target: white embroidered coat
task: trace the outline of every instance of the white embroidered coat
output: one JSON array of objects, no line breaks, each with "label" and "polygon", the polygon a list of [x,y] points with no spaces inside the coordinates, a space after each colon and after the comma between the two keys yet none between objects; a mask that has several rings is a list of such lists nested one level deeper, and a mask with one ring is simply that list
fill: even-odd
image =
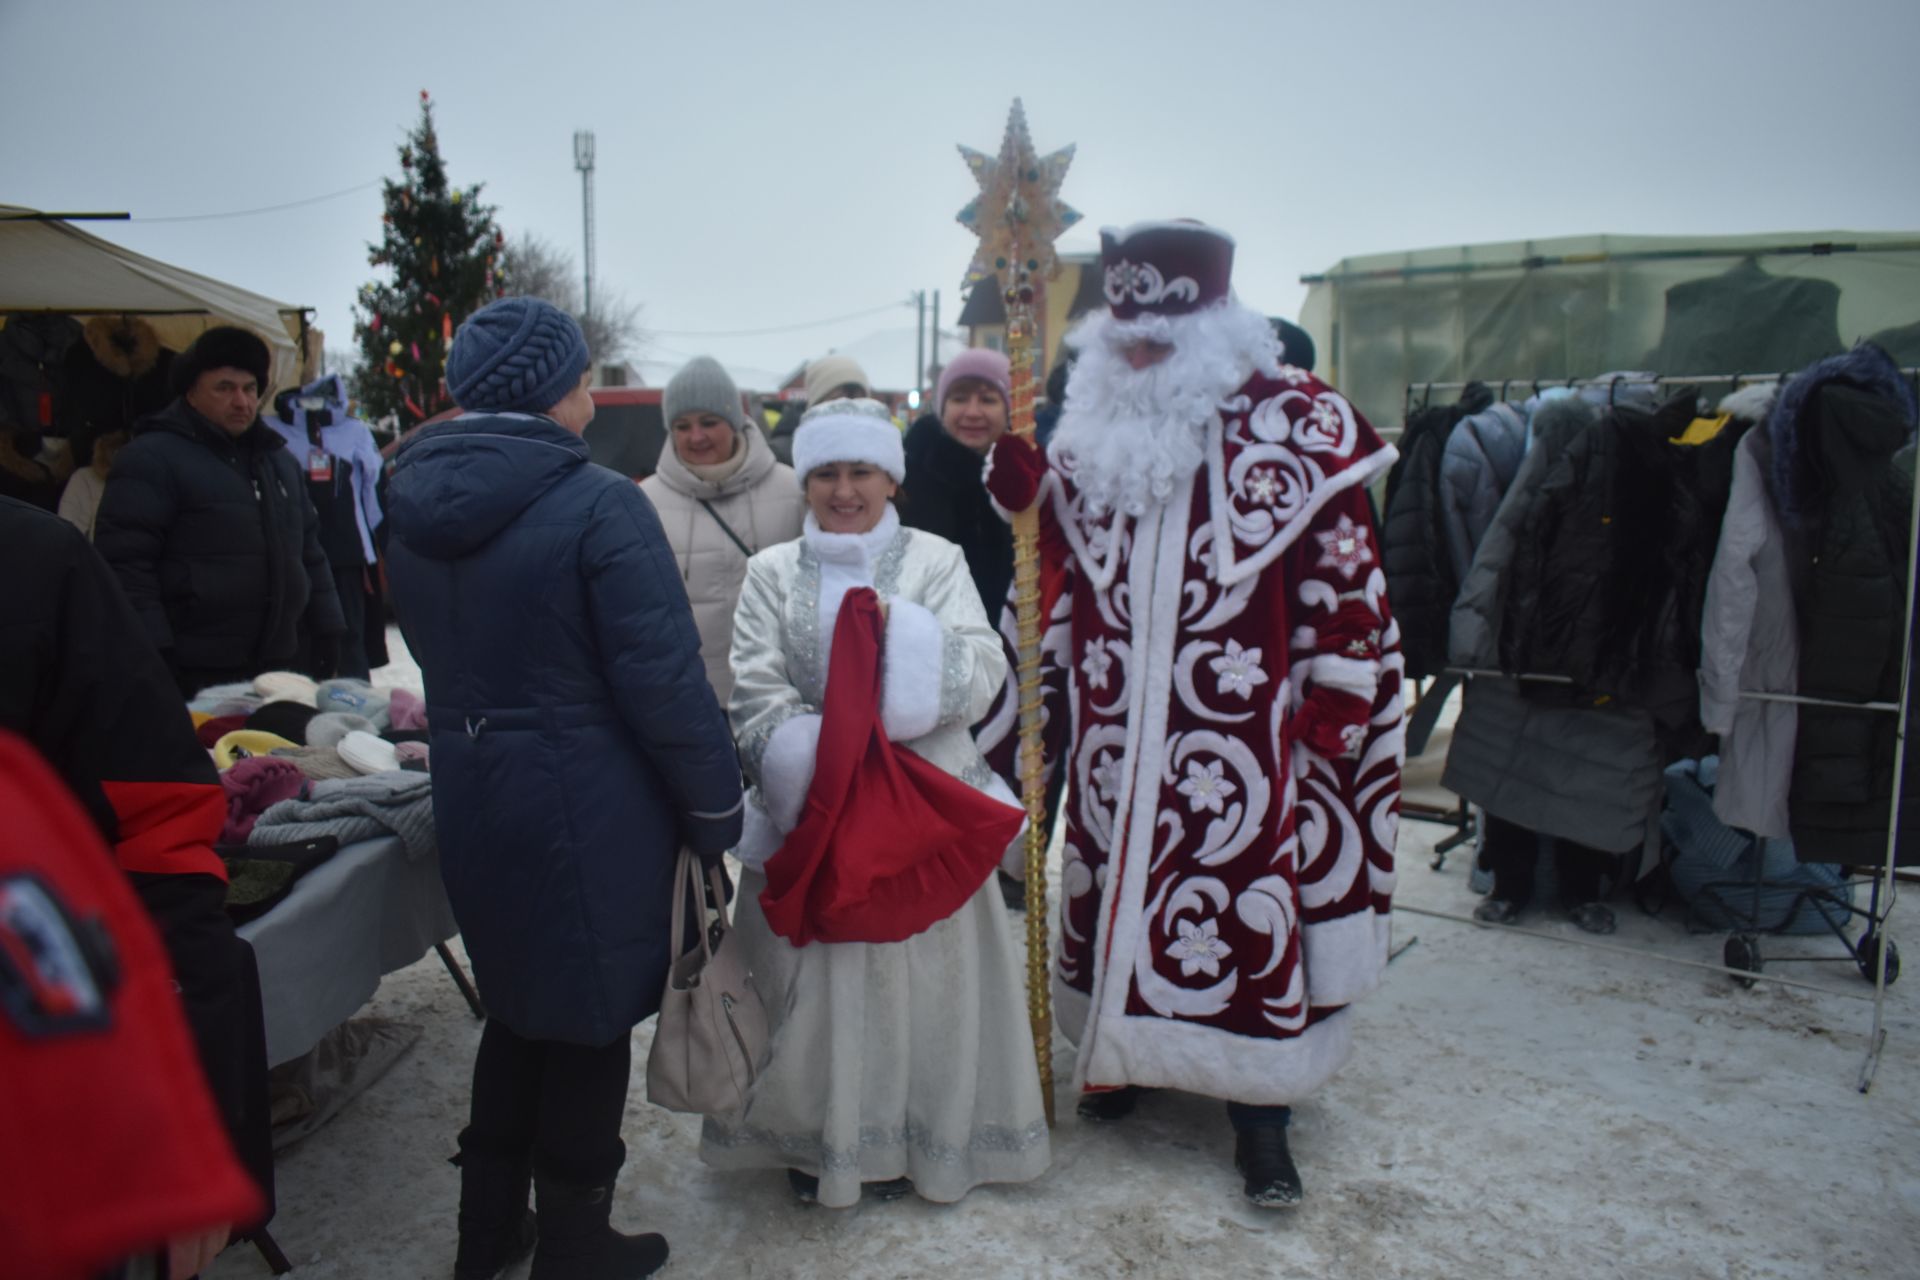
[{"label": "white embroidered coat", "polygon": [[752,556],[734,619],[731,659],[734,682],[728,709],[746,774],[754,785],[748,797],[745,831],[737,855],[748,867],[762,867],[798,819],[813,772],[833,629],[841,598],[850,587],[871,586],[889,607],[883,650],[882,720],[891,740],[1010,805],[1016,801],[981,756],[968,728],[986,712],[1008,671],[999,635],[988,621],[960,548],[935,535],[902,527],[891,505],[875,529],[860,535],[824,534],[809,514],[801,537]]}]

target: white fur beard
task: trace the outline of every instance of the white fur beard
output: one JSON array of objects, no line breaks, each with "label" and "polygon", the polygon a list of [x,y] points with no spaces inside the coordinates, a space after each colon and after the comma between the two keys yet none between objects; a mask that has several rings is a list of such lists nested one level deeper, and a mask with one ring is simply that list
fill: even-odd
[{"label": "white fur beard", "polygon": [[[1265,317],[1231,301],[1184,316],[1147,315],[1121,322],[1104,309],[1088,315],[1065,338],[1080,353],[1068,381],[1065,403],[1048,451],[1071,476],[1093,516],[1115,509],[1138,518],[1191,481],[1204,458],[1204,431],[1217,408],[1257,370],[1276,376],[1281,348]],[[1172,345],[1173,353],[1159,363],[1137,371],[1126,362],[1124,349],[1141,340]]]}]

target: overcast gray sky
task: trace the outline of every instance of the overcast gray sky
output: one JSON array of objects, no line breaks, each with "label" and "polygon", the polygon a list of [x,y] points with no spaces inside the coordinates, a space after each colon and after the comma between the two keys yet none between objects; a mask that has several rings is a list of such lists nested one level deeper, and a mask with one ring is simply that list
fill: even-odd
[{"label": "overcast gray sky", "polygon": [[[1023,97],[1038,148],[1079,145],[1063,194],[1095,226],[1166,216],[1198,216],[1236,235],[1238,292],[1265,311],[1294,315],[1304,294],[1297,277],[1353,255],[1434,245],[1579,234],[1898,230],[1920,227],[1920,14],[1913,0],[1408,3],[1195,0],[991,3],[596,3],[481,0],[453,3],[0,0],[0,202],[162,217],[240,210],[334,192],[397,173],[396,149],[429,88],[454,182],[482,181],[509,235],[530,230],[579,255],[580,191],[570,149],[575,128],[596,130],[599,285],[643,304],[656,360],[709,351],[731,365],[774,370],[914,319],[910,309],[752,338],[697,335],[796,325],[898,303],[914,288],[940,288],[949,322],[973,242],[952,218],[975,190],[953,144],[996,149],[1011,98]],[[281,213],[195,222],[96,224],[88,229],[151,255],[317,311],[331,347],[351,346],[351,309],[381,210],[377,188]]]}]

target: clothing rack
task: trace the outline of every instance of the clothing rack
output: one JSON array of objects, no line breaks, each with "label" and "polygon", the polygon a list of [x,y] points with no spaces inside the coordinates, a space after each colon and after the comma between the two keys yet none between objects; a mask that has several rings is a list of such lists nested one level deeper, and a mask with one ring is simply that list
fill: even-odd
[{"label": "clothing rack", "polygon": [[[1885,928],[1892,909],[1901,818],[1901,788],[1905,773],[1910,726],[1908,712],[1915,675],[1912,662],[1916,596],[1920,591],[1915,575],[1920,569],[1920,493],[1916,493],[1910,521],[1904,631],[1909,647],[1902,661],[1899,699],[1895,702],[1860,702],[1741,690],[1740,698],[1896,715],[1895,752],[1885,859],[1873,882],[1867,933],[1855,958],[1874,983],[1873,1012],[1867,1048],[1857,1079],[1857,1090],[1864,1094],[1871,1089],[1886,1039],[1884,1008],[1890,968],[1897,974],[1898,954]],[[1421,394],[1420,407],[1428,406],[1435,391],[1459,391],[1475,382],[1496,390],[1499,402],[1515,387],[1531,388],[1533,394],[1556,388],[1608,387],[1610,403],[1622,383],[1630,387],[1729,384],[1732,390],[1746,384],[1785,383],[1800,371],[1671,375],[1623,373],[1584,378],[1437,380],[1408,384],[1404,402],[1410,416],[1416,391]],[[1571,677],[1541,673],[1513,676],[1491,669],[1448,667],[1445,671],[1467,679],[1489,677],[1572,685]],[[1727,970],[1747,986],[1763,980],[1803,986],[1757,972],[1758,948],[1748,957],[1757,962],[1753,970],[1728,964]],[[1899,374],[1911,381],[1920,396],[1920,367],[1900,367]],[[1654,956],[1663,961],[1699,966],[1697,962]],[[1464,825],[1460,836],[1449,843],[1449,848],[1466,838]],[[1731,944],[1740,937],[1736,932],[1724,957],[1732,960]],[[1435,862],[1435,870],[1444,863],[1444,852]],[[1578,941],[1541,933],[1558,941]]]},{"label": "clothing rack", "polygon": [[[1458,392],[1476,383],[1496,392],[1496,403],[1505,402],[1509,391],[1518,388],[1536,394],[1549,390],[1607,386],[1611,399],[1622,384],[1629,387],[1672,386],[1727,383],[1732,391],[1742,386],[1786,382],[1799,370],[1778,372],[1745,372],[1710,374],[1660,375],[1626,372],[1594,377],[1437,380],[1408,383],[1403,401],[1408,415],[1414,410],[1414,395],[1420,393],[1420,408],[1428,407],[1435,392]],[[1902,367],[1897,372],[1915,383],[1916,391],[1920,393],[1920,367]]]}]

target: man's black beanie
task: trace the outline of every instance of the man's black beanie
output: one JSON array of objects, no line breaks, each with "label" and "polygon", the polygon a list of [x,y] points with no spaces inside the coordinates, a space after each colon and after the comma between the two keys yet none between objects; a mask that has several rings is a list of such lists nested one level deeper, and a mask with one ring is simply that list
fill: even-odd
[{"label": "man's black beanie", "polygon": [[271,366],[271,355],[268,345],[253,332],[233,326],[220,326],[206,330],[172,362],[170,369],[171,386],[176,395],[184,395],[204,372],[220,368],[235,368],[254,374],[262,394],[266,393]]}]

